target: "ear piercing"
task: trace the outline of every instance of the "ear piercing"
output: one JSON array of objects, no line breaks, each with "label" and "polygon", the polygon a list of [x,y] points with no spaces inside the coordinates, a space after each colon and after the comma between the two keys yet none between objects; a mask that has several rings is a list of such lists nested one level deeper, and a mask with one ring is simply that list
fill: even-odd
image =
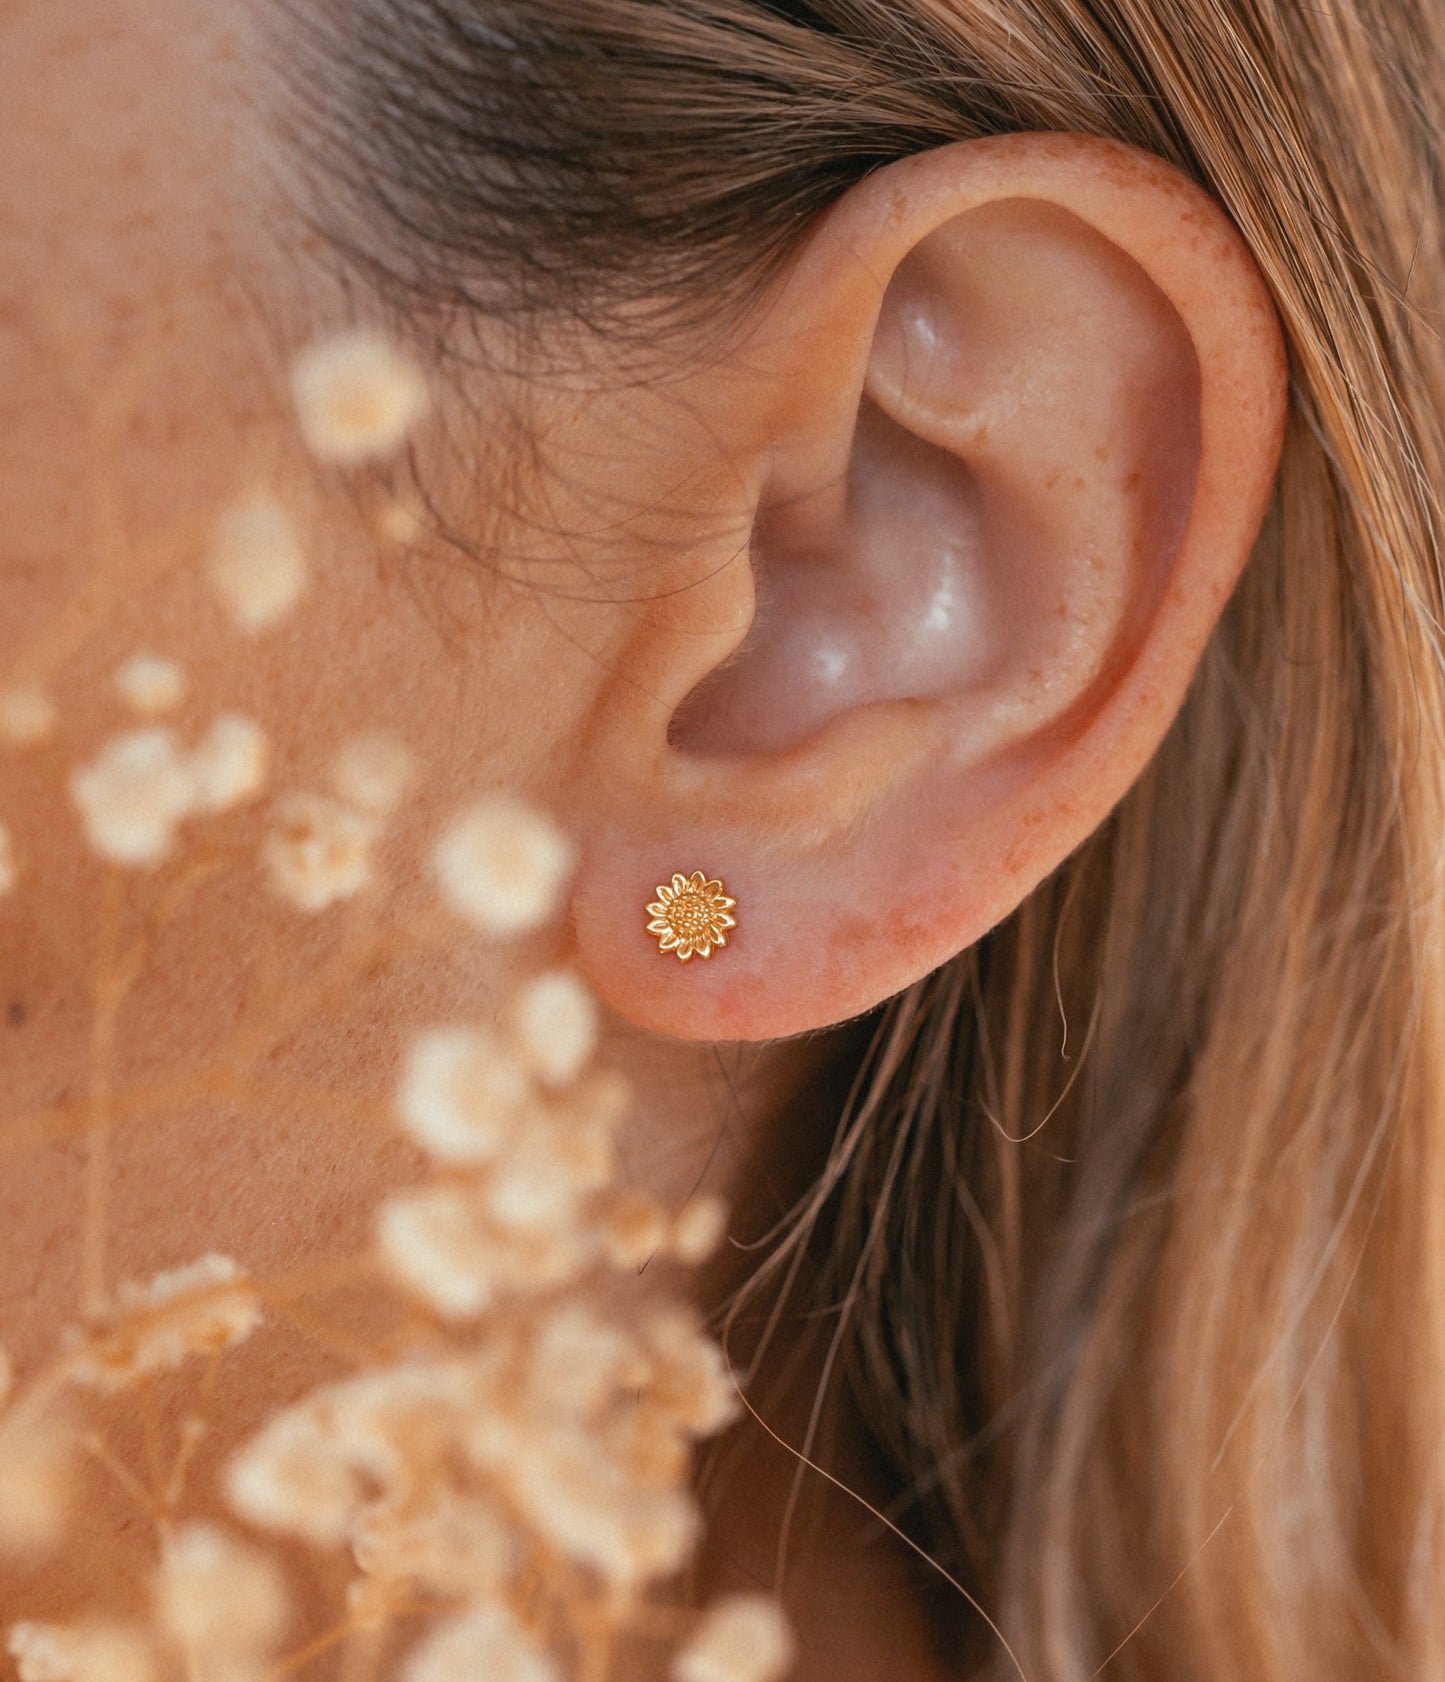
[{"label": "ear piercing", "polygon": [[660,953],[675,952],[680,961],[686,962],[695,955],[708,958],[714,947],[726,946],[726,931],[737,926],[736,920],[730,913],[737,904],[736,899],[728,896],[721,879],[706,879],[704,871],[694,870],[689,877],[679,872],[673,875],[670,886],[660,884],[656,890],[658,899],[646,907],[651,920],[647,924],[647,932],[658,936]]}]

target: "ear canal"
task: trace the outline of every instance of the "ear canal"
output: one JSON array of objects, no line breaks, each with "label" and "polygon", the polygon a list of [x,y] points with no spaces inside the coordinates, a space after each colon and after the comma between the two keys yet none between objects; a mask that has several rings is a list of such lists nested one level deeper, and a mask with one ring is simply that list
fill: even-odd
[{"label": "ear canal", "polygon": [[962,461],[904,428],[865,396],[854,434],[845,504],[831,520],[803,518],[797,504],[778,518],[762,517],[751,550],[759,581],[757,611],[748,637],[732,661],[692,692],[674,719],[669,738],[681,751],[766,753],[794,747],[847,709],[878,701],[947,696],[984,681],[998,638],[984,565],[977,485]]},{"label": "ear canal", "polygon": [[1182,319],[1136,262],[1069,212],[1038,202],[1006,201],[963,214],[923,240],[900,264],[881,303],[843,488],[781,485],[760,513],[753,549],[759,603],[749,635],[732,659],[692,692],[673,720],[669,739],[682,751],[766,754],[795,746],[843,711],[880,700],[947,699],[991,709],[1029,685],[1062,711],[1146,617],[1185,527],[1199,456],[1199,370]]}]

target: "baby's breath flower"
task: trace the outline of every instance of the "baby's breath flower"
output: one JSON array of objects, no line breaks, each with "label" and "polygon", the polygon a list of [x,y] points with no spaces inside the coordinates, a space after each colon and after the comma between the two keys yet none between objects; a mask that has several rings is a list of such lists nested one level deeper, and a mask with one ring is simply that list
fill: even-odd
[{"label": "baby's breath flower", "polygon": [[14,848],[8,828],[4,823],[0,821],[0,896],[14,890],[18,877],[18,867]]},{"label": "baby's breath flower", "polygon": [[192,1522],[177,1529],[167,1538],[155,1584],[157,1616],[161,1629],[187,1652],[189,1668],[209,1677],[234,1666],[241,1667],[265,1657],[284,1631],[288,1610],[281,1574],[273,1561],[210,1523]]},{"label": "baby's breath flower", "polygon": [[515,1422],[507,1443],[507,1465],[496,1469],[517,1509],[554,1550],[615,1585],[636,1585],[679,1570],[697,1537],[698,1517],[694,1503],[682,1489],[665,1484],[651,1488],[634,1477],[632,1467],[603,1451],[596,1432],[584,1426],[547,1423],[535,1416]]},{"label": "baby's breath flower", "polygon": [[760,1594],[737,1594],[721,1599],[710,1608],[672,1666],[672,1682],[780,1682],[795,1662],[795,1642],[780,1608],[771,1598]]},{"label": "baby's breath flower", "polygon": [[256,796],[264,785],[269,768],[270,749],[264,731],[254,720],[233,713],[216,717],[187,760],[194,784],[194,804],[199,811],[215,813],[231,810]]},{"label": "baby's breath flower", "polygon": [[292,392],[304,441],[318,459],[344,467],[391,454],[397,450],[429,405],[426,380],[412,359],[385,336],[373,330],[357,329],[321,339],[301,353],[292,370]]},{"label": "baby's breath flower", "polygon": [[402,1669],[402,1682],[511,1682],[560,1682],[560,1672],[553,1661],[541,1651],[507,1608],[494,1602],[439,1623],[413,1647]]},{"label": "baby's breath flower", "polygon": [[619,1393],[633,1390],[647,1382],[649,1363],[631,1328],[608,1319],[583,1303],[561,1302],[537,1322],[529,1354],[528,1383],[539,1405],[551,1411],[579,1419],[592,1418]]},{"label": "baby's breath flower", "polygon": [[273,496],[258,491],[233,504],[215,523],[207,556],[207,571],[234,624],[245,633],[256,633],[277,623],[291,611],[305,587],[308,572],[304,550],[292,518]]},{"label": "baby's breath flower", "polygon": [[429,1487],[418,1491],[403,1503],[384,1502],[360,1517],[353,1538],[353,1555],[363,1572],[397,1582],[408,1582],[433,1595],[475,1600],[495,1592],[515,1568],[518,1550],[515,1529],[499,1512],[494,1501],[442,1487]]},{"label": "baby's breath flower", "polygon": [[133,1625],[99,1620],[69,1625],[28,1622],[17,1623],[10,1628],[7,1645],[16,1662],[20,1682],[152,1682],[158,1673],[155,1652],[146,1633]]},{"label": "baby's breath flower", "polygon": [[492,1405],[479,1361],[418,1362],[365,1371],[351,1379],[316,1390],[291,1407],[273,1416],[231,1462],[226,1475],[226,1493],[234,1511],[249,1522],[327,1547],[350,1540],[364,1511],[416,1488],[417,1469],[429,1467],[432,1478],[456,1434],[458,1422]]},{"label": "baby's breath flower", "polygon": [[190,1356],[216,1353],[242,1342],[261,1321],[261,1307],[255,1288],[232,1259],[212,1253],[189,1265],[159,1274],[144,1284],[131,1282],[121,1285],[114,1310],[106,1326],[74,1335],[73,1372],[78,1379],[105,1390],[122,1388],[148,1373],[177,1368]]},{"label": "baby's breath flower", "polygon": [[484,1027],[455,1027],[432,1029],[421,1034],[410,1048],[398,1095],[399,1116],[412,1136],[435,1157],[448,1162],[478,1163],[495,1157],[506,1140],[523,1124],[535,1092],[526,1071],[501,1040]]},{"label": "baby's breath flower", "polygon": [[613,1320],[576,1301],[539,1309],[529,1318],[528,1331],[514,1358],[514,1379],[490,1406],[476,1408],[463,1422],[463,1444],[471,1464],[503,1488],[510,1505],[552,1550],[619,1587],[632,1587],[679,1569],[695,1539],[698,1515],[684,1479],[694,1430],[675,1405],[673,1364],[677,1356],[657,1348],[656,1329]]},{"label": "baby's breath flower", "polygon": [[61,1420],[52,1412],[33,1419],[14,1412],[0,1420],[0,1550],[22,1556],[46,1550],[62,1540],[69,1512],[74,1468],[72,1439]]},{"label": "baby's breath flower", "polygon": [[650,1403],[677,1432],[698,1439],[712,1435],[734,1420],[741,1410],[738,1388],[722,1349],[703,1332],[692,1312],[684,1307],[659,1305],[642,1318],[636,1330],[650,1357]]},{"label": "baby's breath flower", "polygon": [[604,1231],[609,1256],[615,1266],[623,1268],[639,1268],[649,1261],[667,1242],[670,1227],[665,1211],[653,1200],[633,1191],[623,1190],[611,1199],[605,1215]]},{"label": "baby's breath flower", "polygon": [[185,692],[185,679],[181,668],[175,662],[145,653],[138,653],[125,660],[115,673],[116,687],[125,703],[136,713],[144,717],[154,717],[173,710],[182,702]]},{"label": "baby's breath flower", "polygon": [[110,738],[93,761],[71,772],[70,793],[81,812],[90,843],[101,856],[121,864],[136,866],[158,863],[170,851],[176,827],[191,809],[195,785],[172,730],[155,726]]},{"label": "baby's breath flower", "polygon": [[57,710],[51,698],[37,687],[23,687],[0,693],[0,737],[16,746],[31,746],[43,741],[53,733],[58,719]]},{"label": "baby's breath flower", "polygon": [[278,800],[274,808],[275,825],[264,844],[262,857],[276,892],[304,911],[317,912],[358,894],[372,879],[376,822],[331,797],[313,793],[293,793]]},{"label": "baby's breath flower", "polygon": [[226,1470],[226,1492],[232,1508],[242,1518],[262,1528],[292,1535],[319,1546],[332,1546],[346,1540],[360,1505],[353,1469],[340,1450],[334,1426],[325,1414],[303,1404],[276,1414],[245,1446]]},{"label": "baby's breath flower", "polygon": [[343,742],[334,759],[331,772],[332,788],[342,800],[360,811],[382,816],[390,815],[399,806],[414,778],[415,768],[412,753],[399,738],[387,732],[375,731],[356,735]]},{"label": "baby's breath flower", "polygon": [[475,804],[456,819],[435,848],[434,863],[450,907],[487,933],[505,935],[537,927],[555,912],[563,884],[574,867],[574,847],[549,818],[511,796],[498,794]]},{"label": "baby's breath flower", "polygon": [[436,1185],[393,1195],[380,1206],[377,1236],[382,1259],[402,1286],[444,1318],[470,1319],[487,1310],[499,1295],[546,1292],[576,1278],[595,1253],[584,1232],[571,1231],[524,1234],[499,1228],[489,1215],[482,1190],[476,1186]]},{"label": "baby's breath flower", "polygon": [[615,1132],[617,1119],[630,1096],[630,1085],[613,1071],[601,1069],[569,1089],[544,1097],[522,1125],[509,1131],[477,1187],[491,1221],[518,1233],[559,1235],[581,1223],[585,1199],[607,1185],[615,1173]]},{"label": "baby's breath flower", "polygon": [[692,1199],[677,1215],[668,1234],[668,1249],[676,1259],[688,1265],[695,1265],[707,1260],[717,1251],[726,1234],[729,1211],[726,1201],[720,1197],[700,1195]]},{"label": "baby's breath flower", "polygon": [[551,1085],[562,1086],[575,1079],[593,1052],[597,1029],[597,1011],[593,996],[578,974],[559,968],[533,978],[514,1000],[511,1014],[512,1030],[529,1064],[541,1079]]},{"label": "baby's breath flower", "polygon": [[606,1184],[615,1170],[611,1136],[599,1128],[576,1128],[554,1113],[540,1112],[509,1139],[507,1150],[492,1164],[481,1184],[488,1213],[500,1226],[514,1230],[559,1233],[580,1220],[584,1198]]}]

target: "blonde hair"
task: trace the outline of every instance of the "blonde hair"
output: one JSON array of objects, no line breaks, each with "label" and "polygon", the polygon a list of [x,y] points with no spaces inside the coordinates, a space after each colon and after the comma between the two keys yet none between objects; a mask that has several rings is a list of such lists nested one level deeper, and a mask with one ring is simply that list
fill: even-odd
[{"label": "blonde hair", "polygon": [[1224,203],[1273,291],[1290,347],[1293,405],[1276,497],[1254,556],[1160,754],[1107,823],[998,929],[888,1005],[823,1181],[761,1282],[778,1278],[826,1209],[830,1278],[841,1285],[856,1390],[903,1480],[907,1527],[995,1618],[1015,1656],[977,1619],[958,1638],[975,1677],[1280,1682],[1445,1677],[1445,767],[1440,552],[1445,366],[1439,341],[1441,8],[1426,0],[738,0],[496,0],[482,25],[457,0],[413,0],[406,31],[383,30],[391,0],[366,0],[352,57],[315,132],[345,139],[357,188],[338,235],[383,281],[439,308],[566,309],[596,320],[634,284],[677,304],[749,294],[849,182],[893,157],[944,141],[1021,127],[1111,134],[1172,159]]},{"label": "blonde hair", "polygon": [[[1445,710],[1439,542],[1445,371],[1439,340],[1439,203],[1432,171],[1442,67],[1423,7],[1365,1],[1277,10],[1238,0],[931,5],[993,82],[1054,83],[1060,125],[1097,127],[1098,88],[1138,89],[1130,135],[1188,165],[1226,203],[1272,287],[1291,347],[1293,406],[1274,508],[1168,740],[1115,814],[1002,927],[888,1006],[870,1076],[824,1181],[844,1201],[832,1276],[843,1283],[861,1402],[930,1516],[930,1544],[998,1622],[1030,1682],[1082,1682],[1093,1676],[1279,1682],[1445,1677],[1445,919]],[[1017,1673],[983,1628],[970,1643],[979,1676]]]}]

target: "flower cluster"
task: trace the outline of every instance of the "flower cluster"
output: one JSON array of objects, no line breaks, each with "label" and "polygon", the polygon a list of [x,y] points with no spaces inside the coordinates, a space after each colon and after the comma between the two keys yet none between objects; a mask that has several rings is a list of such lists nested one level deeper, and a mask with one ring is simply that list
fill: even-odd
[{"label": "flower cluster", "polygon": [[108,739],[94,759],[72,772],[69,791],[81,814],[91,846],[103,858],[127,867],[152,866],[171,854],[179,825],[193,816],[226,812],[253,799],[262,790],[269,765],[269,747],[263,731],[253,720],[236,714],[221,714],[193,747],[185,749],[173,727],[156,725],[125,732]]},{"label": "flower cluster", "polygon": [[161,1273],[143,1284],[128,1281],[119,1287],[114,1305],[83,1329],[73,1329],[68,1340],[73,1353],[68,1368],[71,1378],[107,1392],[129,1386],[145,1375],[177,1368],[190,1356],[216,1354],[244,1341],[259,1325],[263,1311],[254,1285],[232,1259],[212,1253],[186,1266]]},{"label": "flower cluster", "polygon": [[[687,1485],[693,1445],[736,1416],[737,1390],[720,1352],[688,1308],[660,1296],[624,1315],[610,1302],[605,1280],[659,1253],[697,1262],[721,1239],[725,1215],[716,1200],[698,1199],[680,1217],[616,1183],[616,1132],[631,1099],[625,1080],[592,1064],[597,1038],[597,1006],[578,975],[560,967],[533,976],[491,1024],[447,1024],[419,1033],[405,1058],[396,1096],[397,1120],[436,1165],[428,1182],[388,1196],[377,1213],[377,1250],[388,1275],[429,1317],[414,1349],[389,1363],[322,1387],[276,1415],[232,1462],[226,1487],[235,1512],[251,1524],[323,1549],[347,1551],[358,1573],[352,1599],[376,1618],[378,1609],[437,1598],[448,1613],[410,1652],[407,1682],[445,1682],[465,1664],[494,1666],[474,1673],[560,1679],[560,1662],[624,1621],[648,1587],[683,1566],[698,1535],[698,1512]],[[467,810],[444,835],[433,856],[443,890],[467,919],[516,932],[550,917],[571,851],[541,814],[496,798]],[[728,1682],[771,1682],[787,1666],[774,1660],[714,1671]],[[719,1636],[706,1625],[691,1659],[697,1677]]]},{"label": "flower cluster", "polygon": [[218,1682],[265,1682],[271,1659],[286,1627],[290,1609],[281,1571],[271,1559],[216,1525],[194,1521],[169,1533],[151,1581],[152,1616],[143,1622],[98,1617],[67,1625],[26,1620],[11,1626],[7,1643],[22,1682],[158,1682],[170,1675],[213,1678]]},{"label": "flower cluster", "polygon": [[[150,1513],[154,1545],[137,1607],[11,1622],[5,1641],[22,1682],[261,1682],[294,1672],[331,1642],[387,1631],[403,1682],[557,1682],[570,1675],[606,1679],[615,1641],[658,1611],[656,1590],[689,1562],[701,1524],[689,1481],[694,1446],[737,1416],[738,1389],[721,1351],[656,1269],[641,1290],[636,1275],[655,1257],[695,1266],[722,1243],[728,1214],[718,1198],[695,1196],[679,1211],[620,1183],[618,1137],[633,1096],[621,1075],[598,1064],[599,1010],[581,976],[562,962],[530,976],[482,1020],[439,1020],[402,1047],[393,1118],[428,1163],[425,1178],[381,1200],[370,1246],[342,1270],[386,1292],[398,1330],[344,1372],[280,1408],[224,1458],[221,1522],[187,1513],[187,1465],[206,1423],[188,1414],[170,1467],[151,1441],[151,1481],[115,1461],[97,1424],[103,1414],[239,1357],[269,1311],[268,1285],[222,1254],[104,1290],[102,1245],[83,1316],[44,1371],[19,1386],[0,1352],[0,1551],[32,1557],[63,1545],[87,1474],[104,1462]],[[110,672],[112,691],[132,718],[67,770],[66,785],[91,852],[111,870],[142,872],[178,856],[191,824],[258,805],[269,782],[273,748],[258,723],[238,713],[175,721],[189,687],[178,663],[142,649]],[[375,729],[336,744],[322,787],[276,792],[249,842],[214,854],[257,866],[281,901],[308,915],[343,906],[377,882],[376,849],[420,774],[405,743]],[[434,897],[474,937],[505,941],[554,919],[577,862],[576,848],[550,816],[513,794],[491,790],[458,813],[429,850]],[[300,434],[319,461],[349,468],[395,454],[430,406],[425,380],[388,339],[362,330],[319,342],[298,359],[291,384]],[[252,489],[221,512],[199,560],[231,627],[248,640],[281,625],[301,601],[310,577],[305,543],[291,512],[266,489]],[[779,1682],[792,1663],[792,1640],[773,1601],[744,1594],[672,1620],[691,1629],[673,1659],[673,1682]],[[304,1630],[281,1563],[308,1549],[342,1570],[347,1586],[328,1633]],[[0,694],[0,742],[19,749],[52,741],[62,720],[45,689],[25,683]],[[17,888],[25,861],[0,823],[0,895]],[[90,1161],[105,1166],[105,1104],[90,1107]],[[416,524],[398,501],[378,526],[409,542]],[[126,990],[101,975],[96,1008],[123,1009]]]}]

